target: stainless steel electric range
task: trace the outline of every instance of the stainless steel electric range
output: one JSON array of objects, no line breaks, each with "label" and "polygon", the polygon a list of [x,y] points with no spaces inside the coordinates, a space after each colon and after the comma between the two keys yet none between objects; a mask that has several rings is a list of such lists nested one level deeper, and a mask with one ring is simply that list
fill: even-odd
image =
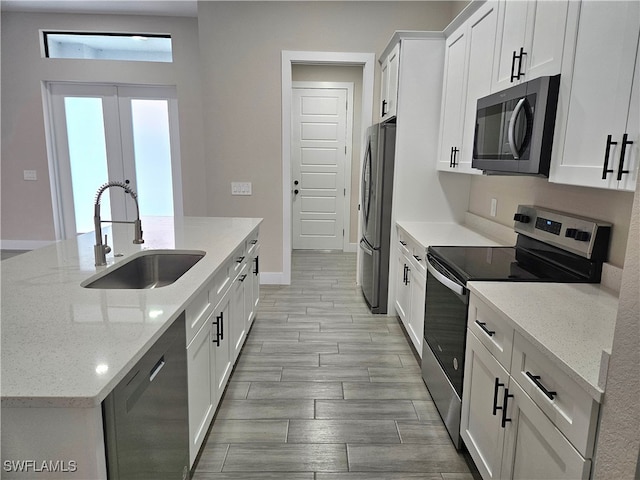
[{"label": "stainless steel electric range", "polygon": [[600,283],[602,264],[607,258],[611,224],[547,209],[520,205],[514,217],[517,242],[515,247],[429,246],[428,251],[422,374],[425,383],[456,447],[461,448],[460,425],[467,318],[469,295],[466,285],[468,281],[542,281],[567,283],[572,282]]}]

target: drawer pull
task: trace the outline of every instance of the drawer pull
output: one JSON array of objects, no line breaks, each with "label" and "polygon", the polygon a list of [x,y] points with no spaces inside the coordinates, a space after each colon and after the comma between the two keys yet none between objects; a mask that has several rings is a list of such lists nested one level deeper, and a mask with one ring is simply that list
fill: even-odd
[{"label": "drawer pull", "polygon": [[236,259],[236,263],[242,263],[244,261],[245,257],[246,256],[241,256]]},{"label": "drawer pull", "polygon": [[507,414],[508,400],[510,398],[514,398],[514,395],[510,394],[509,393],[509,389],[505,387],[505,393],[503,401],[503,406],[501,407],[502,411],[502,415],[501,424],[502,428],[506,428],[506,424],[507,422],[511,422],[512,420],[511,418],[507,418]]},{"label": "drawer pull", "polygon": [[477,320],[475,320],[475,323],[478,324],[481,329],[489,336],[493,336],[496,332],[488,329],[486,326],[486,322],[481,322]]},{"label": "drawer pull", "polygon": [[419,262],[423,260],[419,257],[420,256],[415,255],[412,256]]},{"label": "drawer pull", "polygon": [[498,391],[500,387],[504,387],[506,385],[504,384],[499,382],[499,378],[495,378],[494,390],[493,409],[493,413],[494,417],[497,413],[497,410],[501,410],[503,408],[499,406],[497,404]]},{"label": "drawer pull", "polygon": [[539,381],[541,377],[537,375],[532,375],[529,371],[525,371],[526,375],[550,400],[554,400],[554,398],[557,394],[557,392],[555,391],[550,391],[545,388],[540,381]]},{"label": "drawer pull", "polygon": [[399,242],[402,246],[406,246],[407,244],[407,243],[401,240]]}]

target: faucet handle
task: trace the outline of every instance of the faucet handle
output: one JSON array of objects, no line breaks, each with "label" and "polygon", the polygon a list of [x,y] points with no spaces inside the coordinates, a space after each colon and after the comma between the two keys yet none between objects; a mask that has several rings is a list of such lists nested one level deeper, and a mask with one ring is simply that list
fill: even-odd
[{"label": "faucet handle", "polygon": [[110,253],[112,249],[111,248],[107,243],[107,239],[108,237],[106,233],[104,237],[105,237],[103,247],[105,254]]}]

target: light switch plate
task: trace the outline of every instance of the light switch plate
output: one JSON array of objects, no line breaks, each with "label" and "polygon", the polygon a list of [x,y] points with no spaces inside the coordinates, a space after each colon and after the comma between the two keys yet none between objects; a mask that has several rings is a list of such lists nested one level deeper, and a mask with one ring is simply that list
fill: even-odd
[{"label": "light switch plate", "polygon": [[36,181],[37,179],[37,171],[35,170],[24,170],[23,173],[23,177],[25,181]]},{"label": "light switch plate", "polygon": [[231,191],[232,195],[252,195],[252,182],[231,182]]}]

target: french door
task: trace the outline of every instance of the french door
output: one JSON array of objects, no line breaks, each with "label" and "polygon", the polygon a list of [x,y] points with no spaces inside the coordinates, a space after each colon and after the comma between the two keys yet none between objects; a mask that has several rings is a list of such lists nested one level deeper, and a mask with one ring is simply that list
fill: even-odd
[{"label": "french door", "polygon": [[[182,215],[182,202],[178,136],[177,105],[175,89],[171,87],[126,86],[85,84],[51,83],[47,85],[52,159],[50,163],[55,179],[53,191],[57,235],[60,240],[93,230],[93,208],[96,192],[101,185],[110,181],[127,182],[137,194],[141,216],[167,216]],[[135,220],[135,205],[132,199],[120,189],[109,189],[101,198],[102,219]]]}]

